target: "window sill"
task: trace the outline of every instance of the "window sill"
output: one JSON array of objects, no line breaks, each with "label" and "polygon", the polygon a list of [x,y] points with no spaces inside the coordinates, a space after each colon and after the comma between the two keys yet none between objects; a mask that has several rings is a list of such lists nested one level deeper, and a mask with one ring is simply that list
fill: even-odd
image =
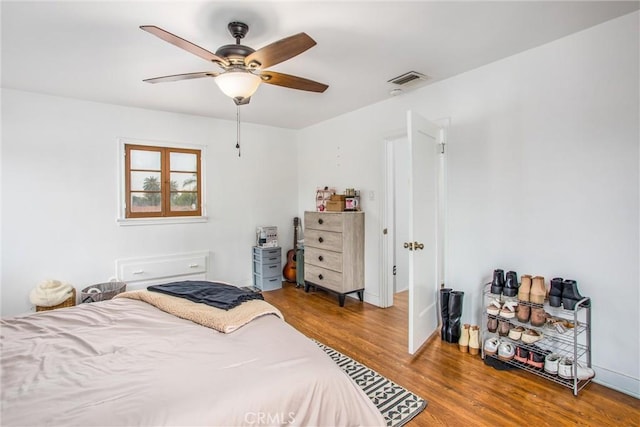
[{"label": "window sill", "polygon": [[177,224],[203,223],[208,221],[208,216],[190,216],[188,217],[168,217],[146,218],[118,218],[117,222],[119,226],[131,226],[154,225]]}]

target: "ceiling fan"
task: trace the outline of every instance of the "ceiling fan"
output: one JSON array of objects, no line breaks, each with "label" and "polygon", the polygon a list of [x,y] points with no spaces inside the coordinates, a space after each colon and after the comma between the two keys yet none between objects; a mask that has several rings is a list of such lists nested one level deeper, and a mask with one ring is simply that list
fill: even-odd
[{"label": "ceiling fan", "polygon": [[225,94],[233,99],[236,105],[248,104],[251,97],[261,83],[265,83],[295,89],[314,92],[324,92],[329,86],[324,84],[300,77],[267,70],[267,68],[287,60],[300,54],[314,46],[316,42],[304,32],[282,39],[257,50],[240,43],[250,29],[247,24],[240,22],[230,22],[228,26],[229,31],[237,42],[222,46],[213,53],[178,36],[156,26],[150,25],[139,26],[141,29],[206,60],[215,63],[223,70],[219,73],[210,71],[179,74],[146,79],[144,81],[150,83],[157,83],[208,77],[213,77],[220,88]]}]

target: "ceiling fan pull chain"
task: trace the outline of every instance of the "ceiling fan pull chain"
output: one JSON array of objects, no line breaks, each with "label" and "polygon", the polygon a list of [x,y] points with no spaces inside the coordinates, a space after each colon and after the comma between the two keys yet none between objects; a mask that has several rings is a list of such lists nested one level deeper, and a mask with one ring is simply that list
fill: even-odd
[{"label": "ceiling fan pull chain", "polygon": [[238,151],[238,157],[241,157],[240,146],[240,114],[239,105],[236,106],[237,110],[237,140],[236,147]]}]

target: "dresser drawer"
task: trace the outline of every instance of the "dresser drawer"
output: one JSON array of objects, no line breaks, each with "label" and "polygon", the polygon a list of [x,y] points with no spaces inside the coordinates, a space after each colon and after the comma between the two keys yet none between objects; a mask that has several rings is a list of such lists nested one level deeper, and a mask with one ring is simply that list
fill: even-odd
[{"label": "dresser drawer", "polygon": [[305,247],[305,263],[311,264],[338,272],[342,272],[343,253],[339,252],[336,252],[314,247]]},{"label": "dresser drawer", "polygon": [[343,228],[343,216],[340,214],[313,212],[307,212],[304,219],[305,225],[305,229],[311,229],[342,232]]},{"label": "dresser drawer", "polygon": [[306,263],[305,266],[304,277],[306,281],[334,291],[341,292],[343,291],[342,281],[342,274],[337,272]]},{"label": "dresser drawer", "polygon": [[342,233],[309,229],[305,229],[305,247],[312,247],[336,251],[337,252],[342,252],[343,242]]}]

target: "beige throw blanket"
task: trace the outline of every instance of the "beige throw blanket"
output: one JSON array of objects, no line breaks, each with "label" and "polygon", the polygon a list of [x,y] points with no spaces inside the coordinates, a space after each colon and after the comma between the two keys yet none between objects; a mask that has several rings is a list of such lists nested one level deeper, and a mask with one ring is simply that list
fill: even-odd
[{"label": "beige throw blanket", "polygon": [[282,313],[275,307],[263,300],[253,300],[247,301],[228,311],[220,309],[201,303],[195,303],[186,299],[155,292],[145,290],[123,292],[113,298],[126,298],[143,301],[154,306],[163,311],[184,319],[192,321],[203,326],[211,328],[223,333],[231,333],[258,317],[269,314],[273,314],[283,319]]}]

